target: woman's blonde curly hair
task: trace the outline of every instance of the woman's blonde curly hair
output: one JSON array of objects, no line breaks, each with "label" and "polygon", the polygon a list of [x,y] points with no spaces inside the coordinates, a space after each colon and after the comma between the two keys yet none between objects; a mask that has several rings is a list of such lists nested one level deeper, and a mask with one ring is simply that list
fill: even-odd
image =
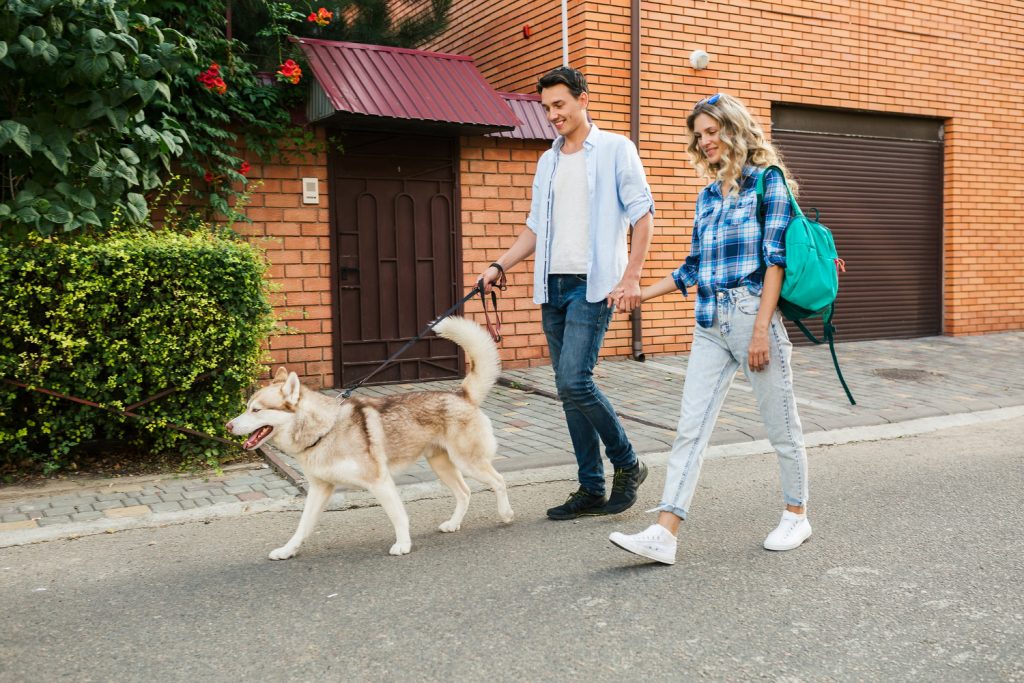
[{"label": "woman's blonde curly hair", "polygon": [[[785,173],[788,184],[795,197],[798,192],[798,184],[785,167],[777,150],[765,138],[762,128],[753,118],[740,100],[725,93],[720,94],[699,101],[686,120],[690,135],[688,152],[692,162],[702,176],[721,183],[724,197],[739,189],[739,184],[744,166],[751,165],[762,168],[773,165],[780,167]],[[701,114],[707,114],[719,124],[719,137],[723,148],[720,162],[716,164],[709,163],[694,132],[694,120]]]}]

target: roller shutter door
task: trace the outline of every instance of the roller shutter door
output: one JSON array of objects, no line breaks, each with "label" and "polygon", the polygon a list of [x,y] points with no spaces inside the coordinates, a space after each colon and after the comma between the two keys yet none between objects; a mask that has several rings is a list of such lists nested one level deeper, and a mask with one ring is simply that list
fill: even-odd
[{"label": "roller shutter door", "polygon": [[[941,334],[942,178],[941,128],[938,122],[819,111],[801,111],[773,109],[773,141],[781,151],[786,164],[800,183],[800,203],[806,214],[813,216],[812,207],[820,210],[820,220],[833,231],[839,255],[846,261],[847,272],[840,275],[840,293],[835,307],[839,341],[918,337]],[[803,336],[790,330],[794,342]]]}]

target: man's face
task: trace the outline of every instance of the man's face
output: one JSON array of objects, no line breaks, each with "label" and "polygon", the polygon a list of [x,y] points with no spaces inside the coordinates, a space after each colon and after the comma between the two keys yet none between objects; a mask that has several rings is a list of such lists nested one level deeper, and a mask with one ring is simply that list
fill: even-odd
[{"label": "man's face", "polygon": [[586,109],[588,102],[588,93],[582,92],[579,98],[574,97],[568,86],[561,84],[542,89],[541,96],[542,105],[549,121],[555,128],[558,134],[568,137],[581,126],[586,124]]}]

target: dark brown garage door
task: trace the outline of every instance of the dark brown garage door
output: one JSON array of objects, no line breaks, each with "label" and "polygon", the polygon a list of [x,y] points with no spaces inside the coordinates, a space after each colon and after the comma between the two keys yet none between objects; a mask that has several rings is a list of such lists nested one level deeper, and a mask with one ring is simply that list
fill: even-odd
[{"label": "dark brown garage door", "polygon": [[[938,121],[781,107],[773,107],[773,140],[800,184],[800,205],[811,216],[815,207],[820,211],[820,220],[833,231],[839,256],[846,261],[847,273],[840,275],[840,292],[835,306],[839,341],[915,337],[941,334],[942,180],[941,126]],[[803,335],[790,334],[794,342]]]},{"label": "dark brown garage door", "polygon": [[[337,133],[343,151],[332,153],[330,177],[336,298],[335,373],[340,386],[347,386],[367,375],[455,302],[460,256],[456,211],[457,146],[454,138],[374,133]],[[431,334],[406,351],[393,365],[374,376],[372,383],[402,382],[459,376],[462,362],[456,346]]]}]

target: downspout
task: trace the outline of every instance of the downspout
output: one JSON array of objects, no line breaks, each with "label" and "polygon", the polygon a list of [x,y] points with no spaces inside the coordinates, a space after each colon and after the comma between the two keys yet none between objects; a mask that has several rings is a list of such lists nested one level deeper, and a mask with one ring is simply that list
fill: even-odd
[{"label": "downspout", "polygon": [[[639,151],[640,144],[640,0],[631,0],[631,25],[630,82],[630,138]],[[641,307],[639,306],[631,311],[632,337],[632,359],[642,363],[645,359],[642,341],[642,318]]]}]

